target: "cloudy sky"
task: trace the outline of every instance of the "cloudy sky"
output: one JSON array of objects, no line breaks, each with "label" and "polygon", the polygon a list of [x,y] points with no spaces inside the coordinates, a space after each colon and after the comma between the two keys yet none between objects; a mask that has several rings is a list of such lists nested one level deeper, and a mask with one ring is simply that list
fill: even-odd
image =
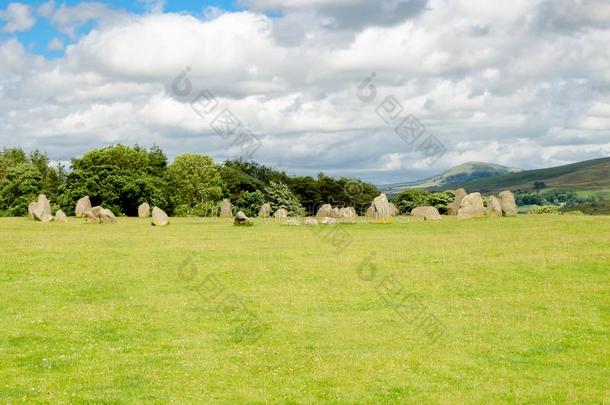
[{"label": "cloudy sky", "polygon": [[65,1],[0,2],[0,145],[45,150],[53,160],[67,160],[92,148],[117,143],[161,146],[172,157],[188,151],[211,154],[218,162],[243,153],[243,139],[255,139],[259,148],[247,148],[256,160],[295,174],[315,174],[322,170],[333,175],[356,176],[378,183],[418,179],[467,161],[485,161],[523,168],[545,167],[610,155],[610,1],[606,0],[321,0],[154,1],[155,0],[91,2]]}]

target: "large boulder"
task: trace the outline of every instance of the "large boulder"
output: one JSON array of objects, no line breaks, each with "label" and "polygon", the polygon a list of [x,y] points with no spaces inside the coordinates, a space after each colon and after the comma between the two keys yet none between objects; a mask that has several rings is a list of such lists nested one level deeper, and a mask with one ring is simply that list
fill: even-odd
[{"label": "large boulder", "polygon": [[390,202],[389,204],[390,208],[390,215],[393,216],[397,216],[399,214],[399,210],[398,209],[395,205],[395,204]]},{"label": "large boulder", "polygon": [[116,217],[110,210],[102,208],[99,212],[99,216],[101,224],[102,223],[114,223],[118,222]]},{"label": "large boulder", "polygon": [[320,219],[320,223],[324,225],[332,225],[337,223],[337,221],[335,218],[331,217],[324,217]]},{"label": "large boulder", "polygon": [[152,210],[152,216],[151,221],[152,225],[157,226],[165,226],[169,224],[169,218],[167,214],[161,209],[155,206]]},{"label": "large boulder", "polygon": [[234,221],[234,225],[237,226],[252,226],[253,224],[252,220],[245,215],[246,214],[241,211],[239,211],[236,215]]},{"label": "large boulder", "polygon": [[271,205],[268,203],[266,203],[262,205],[260,210],[259,211],[258,216],[261,218],[268,218],[271,214]]},{"label": "large boulder", "polygon": [[41,222],[50,222],[53,218],[51,211],[51,207],[49,201],[45,195],[41,194],[38,198],[35,205],[32,205],[32,216],[37,220]]},{"label": "large boulder", "polygon": [[480,193],[476,192],[477,193],[471,193],[462,199],[459,210],[457,215],[458,219],[467,219],[484,216],[486,211],[485,210],[484,203],[482,197]]},{"label": "large boulder", "polygon": [[392,209],[386,195],[382,193],[373,200],[373,221],[376,223],[389,223],[391,220],[392,214]]},{"label": "large boulder", "polygon": [[436,208],[431,206],[420,206],[415,208],[411,212],[411,216],[419,218],[423,218],[425,220],[439,220],[442,218],[440,214]]},{"label": "large boulder", "polygon": [[507,191],[502,191],[499,195],[501,201],[500,202],[502,210],[505,216],[517,216],[517,208],[514,196],[511,191],[505,190]]},{"label": "large boulder", "polygon": [[314,226],[318,224],[318,219],[309,217],[304,220],[304,225],[309,226]]},{"label": "large boulder", "polygon": [[67,222],[67,217],[63,211],[62,210],[58,210],[55,215],[55,222],[59,222],[63,223]]},{"label": "large boulder", "polygon": [[86,211],[83,215],[84,219],[85,217],[85,222],[90,223],[94,223],[99,224],[100,222],[99,211],[95,212],[91,209]]},{"label": "large boulder", "polygon": [[221,204],[220,211],[220,218],[233,218],[232,209],[230,201],[228,199],[224,199]]},{"label": "large boulder", "polygon": [[150,205],[146,202],[145,202],[138,206],[138,217],[141,218],[145,218],[149,217],[150,213]]},{"label": "large boulder", "polygon": [[341,211],[338,207],[334,207],[332,210],[332,214],[331,216],[336,219],[341,219]]},{"label": "large boulder", "polygon": [[34,216],[34,210],[36,209],[37,203],[38,202],[31,202],[28,206],[28,216],[33,219],[35,219]]},{"label": "large boulder", "polygon": [[274,218],[283,219],[281,218],[286,218],[288,217],[288,213],[286,209],[282,208],[279,208],[281,209],[276,210],[273,215]]},{"label": "large boulder", "polygon": [[454,192],[454,201],[450,204],[448,206],[448,215],[452,215],[453,216],[457,215],[462,201],[467,194],[465,190],[462,188],[458,189]]},{"label": "large boulder", "polygon": [[373,204],[371,204],[371,205],[367,210],[365,214],[365,218],[368,220],[372,220],[374,216],[375,209]]},{"label": "large boulder", "polygon": [[75,211],[75,216],[78,217],[83,217],[85,216],[85,212],[89,211],[92,207],[90,199],[87,195],[78,200],[76,204]]},{"label": "large boulder", "polygon": [[329,204],[323,204],[318,210],[316,214],[317,219],[318,218],[329,217],[333,217],[333,209],[331,205]]},{"label": "large boulder", "polygon": [[357,222],[358,215],[353,207],[348,207],[344,208],[340,208],[340,214],[339,218],[340,218],[342,222],[347,223],[353,224]]},{"label": "large boulder", "polygon": [[492,195],[487,200],[487,216],[491,216],[493,217],[498,216],[502,216],[503,214],[501,205],[500,201],[496,197]]}]

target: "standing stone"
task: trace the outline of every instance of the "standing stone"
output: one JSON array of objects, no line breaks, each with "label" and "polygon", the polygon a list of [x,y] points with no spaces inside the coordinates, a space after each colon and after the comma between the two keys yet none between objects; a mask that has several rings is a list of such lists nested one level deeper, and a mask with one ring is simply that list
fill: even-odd
[{"label": "standing stone", "polygon": [[55,222],[63,222],[63,223],[67,222],[67,217],[63,211],[62,210],[58,210],[55,215]]},{"label": "standing stone", "polygon": [[334,207],[332,210],[332,214],[331,216],[336,219],[341,219],[341,211],[338,207]]},{"label": "standing stone", "polygon": [[367,210],[365,214],[365,218],[368,220],[372,220],[374,216],[374,213],[375,209],[373,204],[371,204],[371,205]]},{"label": "standing stone", "polygon": [[234,221],[234,225],[237,226],[252,226],[253,222],[241,211],[239,211],[236,215]]},{"label": "standing stone", "polygon": [[333,209],[331,205],[329,204],[323,204],[318,210],[315,217],[319,218],[328,217],[332,217],[333,215]]},{"label": "standing stone", "polygon": [[340,219],[345,223],[349,223],[353,224],[357,222],[357,218],[358,218],[357,214],[354,208],[352,207],[348,207],[346,208],[341,208],[340,211]]},{"label": "standing stone", "polygon": [[493,195],[488,198],[487,203],[487,215],[490,216],[502,216],[503,214],[501,204],[499,200],[494,196]]},{"label": "standing stone", "polygon": [[391,208],[387,199],[386,195],[382,193],[377,197],[373,201],[373,209],[374,207],[373,215],[373,219],[375,223],[389,223],[391,219]]},{"label": "standing stone", "polygon": [[390,208],[390,215],[393,216],[397,216],[399,214],[399,210],[398,209],[395,205],[395,204],[390,202],[389,204]]},{"label": "standing stone", "polygon": [[260,210],[259,211],[258,216],[262,218],[268,218],[271,214],[271,205],[268,203],[266,203],[262,205]]},{"label": "standing stone", "polygon": [[35,219],[41,222],[50,222],[53,218],[51,211],[51,207],[46,195],[40,194],[36,203],[36,204],[32,206],[32,214]]},{"label": "standing stone", "polygon": [[501,202],[500,202],[502,210],[505,216],[517,216],[517,208],[514,196],[511,191],[505,190],[507,191],[502,191],[499,195]]},{"label": "standing stone", "polygon": [[276,210],[274,214],[273,213],[274,218],[283,219],[281,218],[286,218],[288,217],[288,213],[286,209],[282,208]]},{"label": "standing stone", "polygon": [[318,224],[318,220],[315,218],[306,218],[304,222],[304,225],[309,226],[314,226]]},{"label": "standing stone", "polygon": [[233,218],[232,210],[230,201],[228,199],[224,199],[221,204],[220,213],[220,218]]},{"label": "standing stone", "polygon": [[143,202],[138,208],[138,217],[141,218],[145,218],[149,217],[150,213],[150,206],[147,202]]},{"label": "standing stone", "polygon": [[450,204],[448,206],[448,215],[452,215],[453,216],[457,215],[462,201],[467,194],[465,190],[462,188],[456,190],[454,194],[455,194],[454,201]]},{"label": "standing stone", "polygon": [[98,214],[96,213],[91,209],[89,210],[87,210],[83,215],[84,219],[85,217],[85,222],[90,223],[95,223],[99,224],[100,223],[100,219]]},{"label": "standing stone", "polygon": [[78,200],[76,204],[75,211],[75,216],[77,217],[81,217],[85,216],[85,212],[86,212],[92,208],[91,202],[89,197],[85,196]]},{"label": "standing stone", "polygon": [[118,222],[116,217],[110,210],[102,208],[99,212],[99,216],[101,223],[114,223]]},{"label": "standing stone", "polygon": [[436,208],[431,206],[421,206],[414,208],[411,212],[411,216],[418,218],[422,218],[425,220],[439,220],[442,218],[440,214]]},{"label": "standing stone", "polygon": [[485,215],[485,210],[484,203],[482,197],[480,193],[476,192],[477,193],[471,193],[462,199],[459,210],[457,215],[458,219],[468,219],[476,217],[480,217]]},{"label": "standing stone", "polygon": [[152,220],[151,222],[153,226],[165,226],[169,224],[169,218],[167,214],[161,209],[155,206],[152,210]]}]

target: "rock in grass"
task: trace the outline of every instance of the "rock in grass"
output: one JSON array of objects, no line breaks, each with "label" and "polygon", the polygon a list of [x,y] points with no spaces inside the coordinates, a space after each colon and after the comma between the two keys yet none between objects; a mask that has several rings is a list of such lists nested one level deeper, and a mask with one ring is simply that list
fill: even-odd
[{"label": "rock in grass", "polygon": [[258,216],[261,218],[268,218],[271,214],[271,205],[268,203],[266,203],[262,205],[260,210],[259,211]]},{"label": "rock in grass", "polygon": [[457,215],[462,201],[467,194],[465,190],[462,188],[455,190],[454,197],[454,201],[450,204],[448,206],[448,215],[456,216]]},{"label": "rock in grass", "polygon": [[101,224],[102,223],[116,223],[117,219],[116,217],[110,210],[102,208],[99,212],[99,216]]},{"label": "rock in grass", "polygon": [[67,222],[67,217],[63,211],[62,210],[58,210],[55,215],[55,222],[63,222],[63,223]]},{"label": "rock in grass", "polygon": [[373,200],[373,221],[376,223],[389,223],[391,219],[391,215],[392,209],[386,195],[382,193]]},{"label": "rock in grass", "polygon": [[254,225],[254,224],[251,219],[246,216],[242,211],[239,211],[236,215],[234,221],[234,225],[237,226],[250,226]]},{"label": "rock in grass", "polygon": [[51,208],[50,203],[45,195],[41,194],[38,199],[35,205],[32,205],[32,214],[35,219],[41,222],[50,222],[53,218],[51,212]]},{"label": "rock in grass", "polygon": [[421,206],[414,208],[411,212],[411,216],[419,218],[423,218],[425,220],[438,220],[442,218],[440,214],[436,208],[431,206]]},{"label": "rock in grass", "polygon": [[153,226],[165,226],[169,224],[169,218],[167,214],[161,209],[155,206],[152,210],[152,220],[151,222]]},{"label": "rock in grass", "polygon": [[89,211],[92,207],[91,202],[88,196],[85,196],[78,200],[76,204],[75,211],[75,216],[80,218],[85,216],[85,212]]},{"label": "rock in grass", "polygon": [[500,216],[504,215],[502,210],[500,201],[494,196],[490,196],[487,201],[487,216],[491,216],[493,217]]},{"label": "rock in grass", "polygon": [[318,210],[315,217],[319,218],[328,217],[332,217],[333,215],[333,209],[331,205],[329,204],[323,204]]},{"label": "rock in grass", "polygon": [[484,216],[486,211],[485,210],[484,203],[482,197],[480,193],[476,192],[477,193],[470,193],[461,201],[460,208],[457,215],[458,219],[467,219]]},{"label": "rock in grass", "polygon": [[329,225],[336,224],[337,222],[337,220],[335,218],[331,217],[323,217],[325,218],[321,218],[320,223],[325,225]]},{"label": "rock in grass", "polygon": [[288,213],[286,209],[281,208],[277,210],[276,210],[274,214],[273,213],[274,218],[283,219],[281,218],[286,218],[288,217]]},{"label": "rock in grass", "polygon": [[301,224],[299,220],[294,219],[290,219],[285,222],[285,225],[290,226],[300,226]]},{"label": "rock in grass", "polygon": [[304,222],[304,225],[309,226],[314,226],[318,224],[318,220],[315,218],[313,218],[309,217],[311,218],[306,218]]},{"label": "rock in grass", "polygon": [[505,216],[517,216],[517,208],[514,196],[511,191],[506,190],[501,192],[499,196],[501,200],[500,202],[502,210]]},{"label": "rock in grass", "polygon": [[145,202],[138,206],[138,217],[141,218],[147,218],[150,214],[150,205],[147,203]]},{"label": "rock in grass", "polygon": [[233,218],[232,209],[230,201],[228,199],[224,199],[221,204],[220,211],[220,218]]},{"label": "rock in grass", "polygon": [[399,214],[399,210],[398,209],[395,205],[395,204],[390,202],[389,204],[390,210],[390,215],[393,216],[397,216]]},{"label": "rock in grass", "polygon": [[34,211],[37,205],[37,202],[31,202],[28,206],[28,216],[33,219],[35,219],[34,216]]},{"label": "rock in grass", "polygon": [[340,218],[342,222],[346,223],[355,224],[357,221],[358,216],[354,208],[352,207],[347,207],[345,208],[341,208],[340,210],[340,214],[339,218]]}]

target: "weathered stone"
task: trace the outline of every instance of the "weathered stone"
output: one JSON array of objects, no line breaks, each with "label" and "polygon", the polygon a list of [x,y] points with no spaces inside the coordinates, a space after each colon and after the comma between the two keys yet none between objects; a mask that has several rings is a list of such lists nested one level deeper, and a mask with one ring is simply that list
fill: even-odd
[{"label": "weathered stone", "polygon": [[286,218],[288,217],[288,213],[286,209],[281,208],[277,210],[276,210],[272,217],[280,219],[282,218]]},{"label": "weathered stone", "polygon": [[35,219],[41,222],[50,222],[53,218],[51,211],[51,207],[49,201],[45,195],[42,194],[38,196],[36,204],[32,206],[32,214]]},{"label": "weathered stone", "polygon": [[318,220],[315,218],[306,218],[304,222],[304,225],[309,226],[313,226],[318,224]]},{"label": "weathered stone", "polygon": [[341,208],[340,211],[340,215],[339,217],[343,223],[356,223],[357,221],[358,216],[354,208],[352,207],[347,207],[345,208]]},{"label": "weathered stone", "polygon": [[482,197],[480,193],[476,192],[477,193],[471,193],[462,199],[458,213],[458,219],[468,219],[476,217],[480,217],[485,215],[485,210],[484,203]]},{"label": "weathered stone", "polygon": [[152,216],[151,221],[152,225],[157,226],[165,226],[169,224],[169,218],[167,214],[161,209],[155,206],[152,210]]},{"label": "weathered stone", "polygon": [[333,209],[331,205],[329,204],[323,204],[318,210],[315,217],[319,218],[328,217],[332,217],[333,215]]},{"label": "weathered stone", "polygon": [[88,196],[85,196],[78,200],[76,204],[75,211],[75,216],[78,217],[83,217],[86,211],[90,210],[92,207],[91,202]]},{"label": "weathered stone", "polygon": [[336,224],[337,222],[337,220],[335,218],[331,217],[324,217],[320,219],[320,223],[325,225],[329,225]]},{"label": "weathered stone", "polygon": [[58,210],[55,215],[55,222],[63,222],[63,223],[67,222],[67,217],[63,211],[62,210]]},{"label": "weathered stone", "polygon": [[99,213],[96,214],[92,209],[90,209],[83,214],[84,219],[85,217],[85,222],[90,223],[94,223],[99,224],[100,222],[100,220]]},{"label": "weathered stone", "polygon": [[99,212],[99,216],[101,223],[116,223],[117,219],[116,217],[110,210],[102,208]]},{"label": "weathered stone", "polygon": [[268,218],[271,214],[271,205],[268,203],[266,203],[262,205],[260,210],[259,211],[258,216],[262,218]]},{"label": "weathered stone", "polygon": [[368,220],[372,220],[374,216],[375,209],[373,204],[371,204],[371,205],[367,210],[365,214],[365,218]]},{"label": "weathered stone", "polygon": [[439,220],[442,218],[440,214],[436,208],[431,206],[421,206],[414,208],[411,212],[411,216],[419,218],[423,218],[425,220]]},{"label": "weathered stone", "polygon": [[398,209],[395,205],[395,204],[390,202],[389,204],[390,208],[390,215],[393,216],[397,216],[399,214],[399,210]]},{"label": "weathered stone", "polygon": [[336,219],[341,219],[341,212],[339,208],[338,207],[334,207],[332,210],[332,214],[331,216]]},{"label": "weathered stone", "polygon": [[299,226],[301,225],[300,221],[299,221],[295,219],[290,219],[285,222],[285,225],[290,226]]},{"label": "weathered stone", "polygon": [[138,206],[138,217],[141,218],[145,218],[149,217],[150,213],[150,205],[146,202],[145,202]]},{"label": "weathered stone", "polygon": [[90,210],[94,215],[99,217],[100,213],[103,208],[100,206],[94,206],[96,207],[92,207]]},{"label": "weathered stone", "polygon": [[239,211],[236,215],[234,221],[234,225],[239,226],[249,226],[253,225],[253,224],[252,220],[245,215],[246,214],[241,211]]},{"label": "weathered stone", "polygon": [[35,219],[34,216],[34,210],[36,209],[37,203],[38,202],[31,202],[28,206],[28,216],[33,219]]},{"label": "weathered stone", "polygon": [[452,215],[453,216],[457,215],[460,207],[460,205],[463,199],[467,195],[466,191],[462,188],[456,190],[454,194],[455,194],[454,201],[450,204],[448,206],[448,215]]},{"label": "weathered stone", "polygon": [[233,218],[232,209],[230,201],[228,199],[224,199],[221,204],[220,211],[220,218]]},{"label": "weathered stone", "polygon": [[488,216],[502,216],[503,214],[501,204],[499,200],[494,196],[492,194],[487,200],[487,212],[486,212]]},{"label": "weathered stone", "polygon": [[517,208],[514,196],[511,191],[506,190],[501,192],[499,196],[501,200],[500,202],[502,210],[505,216],[517,216]]},{"label": "weathered stone", "polygon": [[374,207],[373,216],[373,221],[376,223],[389,223],[391,220],[391,208],[387,199],[386,195],[382,193],[377,197],[373,201],[373,209]]}]

